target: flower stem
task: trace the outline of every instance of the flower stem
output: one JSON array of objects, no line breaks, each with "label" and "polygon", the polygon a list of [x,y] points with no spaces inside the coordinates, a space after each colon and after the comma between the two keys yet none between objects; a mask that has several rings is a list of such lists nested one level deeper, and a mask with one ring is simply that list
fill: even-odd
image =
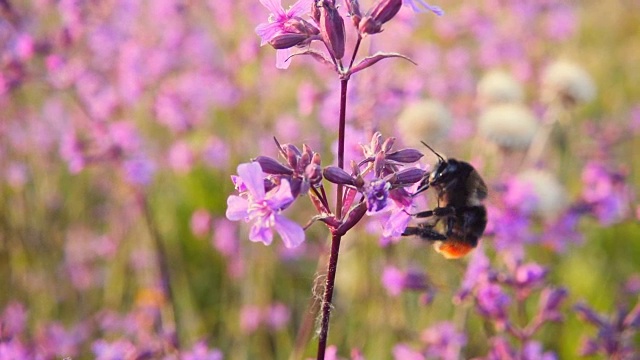
[{"label": "flower stem", "polygon": [[175,299],[175,295],[172,289],[167,251],[164,245],[162,237],[150,209],[148,201],[145,195],[141,193],[138,196],[138,201],[142,209],[144,218],[155,246],[156,258],[159,274],[162,294],[169,304],[168,312],[165,318],[161,319],[163,330],[171,330],[170,335],[172,344],[178,351],[180,348],[179,325],[177,316],[177,305]]},{"label": "flower stem", "polygon": [[[321,308],[321,319],[318,345],[317,360],[324,360],[328,334],[331,308],[340,246],[341,239],[341,235],[333,234],[331,241],[331,249],[323,298]],[[345,129],[346,117],[347,87],[348,83],[348,79],[341,79],[341,85],[339,131],[338,142],[338,153],[337,160],[339,168],[344,168]],[[337,185],[336,209],[336,218],[342,219],[343,194],[343,185]]]}]

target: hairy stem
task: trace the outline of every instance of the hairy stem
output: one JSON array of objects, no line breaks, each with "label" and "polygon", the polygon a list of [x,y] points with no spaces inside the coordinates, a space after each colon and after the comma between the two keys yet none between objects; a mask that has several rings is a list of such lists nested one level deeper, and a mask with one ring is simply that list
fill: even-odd
[{"label": "hairy stem", "polygon": [[[323,298],[321,308],[321,319],[318,345],[317,360],[324,360],[328,334],[331,308],[340,246],[341,236],[333,233],[331,241],[331,249]],[[344,168],[345,129],[346,117],[347,87],[348,83],[348,79],[341,79],[341,85],[339,131],[338,144],[338,153],[337,160],[339,168]],[[338,219],[342,218],[343,188],[342,184],[337,186],[336,209],[336,215]]]}]

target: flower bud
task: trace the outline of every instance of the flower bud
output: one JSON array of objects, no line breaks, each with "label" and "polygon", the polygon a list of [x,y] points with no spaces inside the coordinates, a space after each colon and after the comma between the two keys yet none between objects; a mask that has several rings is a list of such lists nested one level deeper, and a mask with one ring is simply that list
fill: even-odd
[{"label": "flower bud", "polygon": [[298,172],[303,172],[306,168],[311,162],[311,156],[313,155],[307,152],[303,152],[299,159],[298,160]]},{"label": "flower bud", "polygon": [[390,181],[393,186],[406,186],[414,184],[422,180],[426,172],[418,168],[406,168],[396,173],[395,173]]},{"label": "flower bud", "polygon": [[636,328],[636,329],[640,328],[640,303],[638,303],[626,316],[624,320],[624,325],[630,327]]},{"label": "flower bud", "polygon": [[305,34],[291,33],[286,33],[282,32],[276,35],[270,40],[268,42],[273,48],[278,50],[290,48],[297,45],[301,44],[309,38],[309,36]]},{"label": "flower bud", "polygon": [[541,292],[540,299],[540,307],[543,311],[548,312],[553,311],[557,311],[562,301],[567,297],[568,293],[566,289],[562,288],[556,288],[554,289],[550,288],[546,288]]},{"label": "flower bud", "polygon": [[593,311],[593,310],[583,303],[579,303],[574,306],[574,309],[577,313],[578,317],[585,321],[590,323],[599,327],[603,327],[607,326],[606,322],[600,315]]},{"label": "flower bud", "polygon": [[336,166],[327,166],[323,171],[323,175],[325,179],[330,182],[336,184],[348,185],[355,186],[354,178],[342,169]]},{"label": "flower bud", "polygon": [[376,153],[380,151],[381,150],[380,145],[381,140],[382,142],[382,134],[379,132],[377,132],[373,134],[370,144],[370,149],[372,153]]},{"label": "flower bud", "polygon": [[291,33],[305,34],[310,36],[319,34],[319,29],[315,26],[307,21],[303,19],[298,17],[293,18],[289,19],[283,24],[283,28],[284,32]]},{"label": "flower bud", "polygon": [[345,7],[346,5],[348,15],[350,16],[355,27],[358,28],[360,20],[361,20],[362,16],[359,6],[359,1],[357,0],[345,0]]},{"label": "flower bud", "polygon": [[345,33],[344,22],[337,9],[333,0],[321,0],[317,3],[322,5],[319,7],[320,17],[319,25],[320,27],[320,33],[329,50],[336,59],[341,59],[344,57],[345,47]]},{"label": "flower bud", "polygon": [[416,149],[408,148],[410,149],[403,149],[387,154],[386,159],[402,163],[412,163],[417,161],[423,157],[422,153]]},{"label": "flower bud", "polygon": [[387,152],[389,152],[393,146],[395,142],[396,138],[394,137],[389,137],[383,142],[382,147],[382,151]]},{"label": "flower bud", "polygon": [[312,185],[318,185],[322,180],[322,170],[320,166],[316,164],[312,163],[305,168],[305,175],[306,177]]},{"label": "flower bud", "polygon": [[343,235],[360,221],[366,212],[367,211],[367,207],[365,202],[361,202],[349,211],[346,216],[344,222],[340,225],[336,231],[338,235]]},{"label": "flower bud", "polygon": [[368,13],[359,23],[359,31],[362,35],[378,33],[382,31],[382,25],[392,19],[399,11],[402,5],[402,0],[379,0]]},{"label": "flower bud", "polygon": [[517,268],[515,276],[515,280],[518,285],[526,287],[527,286],[532,286],[542,281],[547,274],[547,270],[538,264],[532,263],[522,265]]},{"label": "flower bud", "polygon": [[392,19],[399,11],[402,5],[402,0],[379,0],[373,7],[370,11],[368,15],[381,24],[385,23]]},{"label": "flower bud", "polygon": [[381,177],[383,171],[386,164],[386,157],[384,152],[380,152],[375,155],[374,162],[374,172],[377,177]]},{"label": "flower bud", "polygon": [[259,163],[264,173],[276,175],[292,175],[293,171],[279,162],[277,160],[267,156],[259,156],[253,160]]},{"label": "flower bud", "polygon": [[588,339],[584,338],[582,342],[578,351],[579,356],[592,356],[598,354],[598,352],[600,348],[596,341],[592,339]]},{"label": "flower bud", "polygon": [[299,149],[295,146],[291,144],[286,144],[282,146],[282,150],[287,160],[287,162],[292,169],[297,169],[298,159],[301,155],[301,153]]}]

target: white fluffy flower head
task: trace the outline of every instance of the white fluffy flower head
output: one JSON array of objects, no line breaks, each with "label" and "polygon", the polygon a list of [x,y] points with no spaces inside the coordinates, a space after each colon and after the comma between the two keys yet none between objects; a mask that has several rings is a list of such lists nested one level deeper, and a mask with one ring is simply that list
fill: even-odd
[{"label": "white fluffy flower head", "polygon": [[524,150],[528,148],[532,141],[538,128],[538,123],[534,114],[522,104],[501,104],[492,106],[482,113],[479,119],[478,130],[481,135],[501,147],[508,150]]},{"label": "white fluffy flower head", "polygon": [[517,176],[517,180],[527,184],[531,186],[531,190],[536,198],[536,203],[533,209],[534,213],[543,218],[551,219],[558,215],[567,205],[567,197],[565,188],[558,180],[555,175],[548,171],[535,169],[530,169],[521,173]]},{"label": "white fluffy flower head", "polygon": [[435,100],[427,99],[408,105],[399,116],[398,121],[398,130],[400,136],[407,145],[418,145],[422,141],[433,142],[446,137],[452,126],[452,116],[445,106],[441,103]]},{"label": "white fluffy flower head", "polygon": [[478,101],[481,106],[487,106],[504,103],[521,103],[524,98],[524,91],[520,83],[510,74],[501,70],[491,70],[482,77],[477,86],[477,95]]},{"label": "white fluffy flower head", "polygon": [[566,106],[589,102],[596,96],[596,88],[592,77],[578,64],[565,60],[559,60],[549,65],[542,74],[542,82],[541,80],[542,90],[541,97],[543,102],[548,103],[559,100]]}]

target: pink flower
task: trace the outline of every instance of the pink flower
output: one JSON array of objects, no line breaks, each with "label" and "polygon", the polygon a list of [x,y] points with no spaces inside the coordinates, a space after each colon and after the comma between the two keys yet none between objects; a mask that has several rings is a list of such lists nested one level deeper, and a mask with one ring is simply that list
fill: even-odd
[{"label": "pink flower", "polygon": [[201,237],[207,234],[211,229],[212,220],[211,216],[207,210],[203,209],[197,209],[192,215],[190,225],[192,233],[196,236]]},{"label": "pink flower", "polygon": [[283,178],[280,185],[266,192],[264,185],[264,179],[261,167],[258,163],[245,163],[238,166],[237,170],[239,176],[234,178],[235,185],[240,192],[240,196],[232,195],[228,198],[226,216],[229,220],[235,221],[242,220],[246,222],[253,222],[249,236],[250,241],[262,242],[266,245],[271,244],[273,239],[272,227],[279,233],[286,247],[291,248],[296,247],[304,241],[304,231],[301,226],[281,215],[280,212],[288,206],[294,199],[292,195],[289,182]]},{"label": "pink flower", "polygon": [[[287,21],[295,18],[299,18],[311,11],[312,0],[299,0],[287,10],[282,7],[281,0],[259,0],[271,12],[268,23],[262,23],[257,26],[255,30],[257,34],[261,37],[261,46],[267,44],[277,36],[285,32],[285,25]],[[290,57],[290,49],[278,49],[276,53],[277,56],[276,67],[280,69],[286,69],[290,64],[289,55]]]}]

